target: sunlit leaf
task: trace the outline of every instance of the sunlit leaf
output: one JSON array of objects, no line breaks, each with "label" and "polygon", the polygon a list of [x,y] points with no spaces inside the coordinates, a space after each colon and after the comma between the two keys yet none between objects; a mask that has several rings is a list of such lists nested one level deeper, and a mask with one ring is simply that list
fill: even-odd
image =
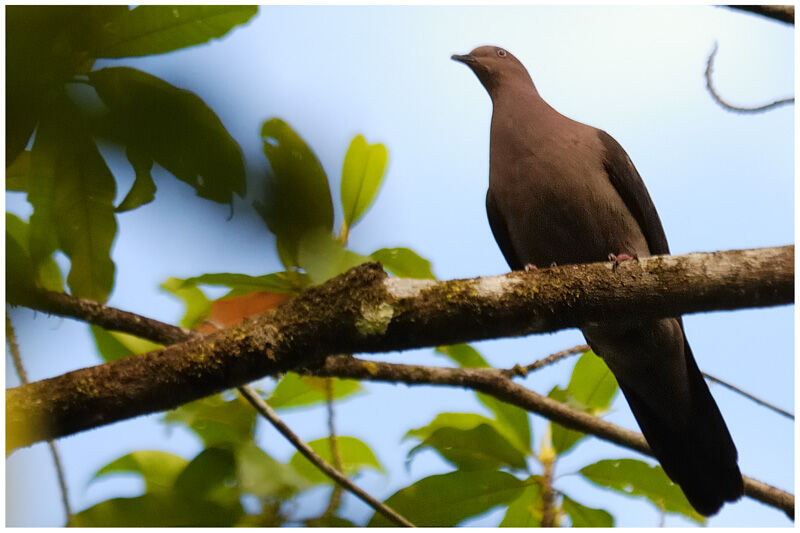
[{"label": "sunlit leaf", "polygon": [[471,368],[484,368],[490,366],[478,351],[468,344],[455,344],[457,345],[438,346],[435,351],[448,357],[462,367]]},{"label": "sunlit leaf", "polygon": [[498,527],[541,527],[543,502],[542,501],[542,489],[540,483],[532,483],[526,487],[518,497],[510,503],[502,521]]},{"label": "sunlit leaf", "polygon": [[196,327],[199,322],[208,316],[211,309],[211,303],[199,287],[184,287],[183,280],[176,278],[170,278],[160,285],[160,288],[169,292],[181,299],[184,303],[186,307],[184,316],[179,323],[181,327],[192,329]]},{"label": "sunlit leaf", "polygon": [[500,400],[484,393],[475,392],[480,402],[493,412],[496,421],[495,426],[499,432],[503,435],[521,451],[526,454],[531,451],[530,445],[531,437],[531,432],[528,412],[523,409]]},{"label": "sunlit leaf", "polygon": [[[524,490],[526,483],[512,475],[501,471],[455,471],[447,474],[428,476],[397,492],[384,503],[417,526],[428,527],[453,527],[468,518],[479,515],[495,507],[515,500]],[[393,525],[382,515],[375,513],[367,526],[387,527]]]},{"label": "sunlit leaf", "polygon": [[666,475],[661,466],[652,466],[642,461],[631,459],[618,459],[616,460],[602,460],[581,469],[580,473],[589,480],[598,485],[610,488],[625,495],[644,497],[660,509],[669,512],[679,513],[701,524],[705,523],[705,518],[693,509],[678,485],[672,482]]},{"label": "sunlit leaf", "polygon": [[[356,474],[365,468],[371,468],[381,472],[385,471],[368,445],[356,438],[345,436],[337,436],[337,443],[338,448],[342,461],[343,473],[349,477]],[[333,480],[322,472],[299,452],[295,452],[289,463],[297,472],[314,484],[334,484]],[[321,457],[330,464],[335,464],[332,456],[329,437],[308,442],[309,446]]]},{"label": "sunlit leaf", "polygon": [[298,134],[284,121],[274,118],[263,123],[261,133],[264,152],[268,159],[272,170],[269,179],[270,186],[264,201],[254,204],[270,229],[276,236],[278,248],[282,250],[281,258],[287,268],[297,265],[297,249],[300,240],[309,229],[320,228],[331,234],[333,223],[333,206],[327,177],[315,155]]},{"label": "sunlit leaf", "polygon": [[157,162],[176,177],[192,186],[200,197],[222,203],[231,203],[233,193],[243,196],[246,188],[243,157],[241,150],[215,113],[194,93],[173,86],[161,79],[136,69],[125,67],[110,67],[89,72],[89,81],[109,109],[109,119],[105,124],[104,133],[137,152],[137,161],[148,158]]},{"label": "sunlit leaf", "polygon": [[373,201],[381,184],[388,160],[388,151],[383,144],[368,144],[362,135],[357,135],[352,141],[345,156],[342,172],[341,187],[341,200],[343,208],[345,224],[349,227],[353,225],[361,218]]},{"label": "sunlit leaf", "polygon": [[363,387],[359,381],[347,379],[327,378],[300,375],[289,371],[281,380],[273,391],[266,403],[276,409],[306,406],[324,402],[327,398],[326,390],[326,379],[333,379],[333,397],[338,400],[363,391]]},{"label": "sunlit leaf", "polygon": [[227,400],[219,394],[188,403],[166,413],[164,421],[168,423],[179,423],[184,424],[201,438],[207,448],[215,445],[242,444],[252,440],[256,417],[256,412],[247,401],[238,395],[232,400]]},{"label": "sunlit leaf", "polygon": [[101,357],[107,362],[137,354],[145,353],[163,348],[163,345],[126,333],[106,330],[98,326],[90,325],[90,329]]},{"label": "sunlit leaf", "polygon": [[93,479],[97,479],[107,475],[123,473],[134,473],[140,475],[145,482],[145,487],[147,492],[171,490],[176,478],[189,462],[183,458],[166,452],[154,450],[141,450],[132,452],[117,459],[106,465],[96,472]]},{"label": "sunlit leaf", "polygon": [[420,256],[415,252],[408,248],[382,248],[370,254],[371,258],[379,262],[390,272],[396,276],[402,278],[425,279],[436,279],[432,272],[430,262]]},{"label": "sunlit leaf", "polygon": [[131,188],[121,203],[116,207],[115,211],[119,213],[131,210],[151,202],[155,197],[156,187],[151,174],[151,170],[153,162],[152,158],[138,150],[137,148],[129,146],[126,152],[127,157],[134,169],[135,173],[135,180]]},{"label": "sunlit leaf", "polygon": [[614,519],[612,515],[605,510],[588,507],[578,503],[564,494],[561,505],[563,510],[570,518],[572,527],[614,527]]},{"label": "sunlit leaf", "polygon": [[257,6],[209,5],[198,6],[186,5],[142,5],[116,18],[104,27],[92,51],[98,57],[115,58],[159,54],[207,42],[212,39],[222,37],[236,26],[247,22],[257,13]]},{"label": "sunlit leaf", "polygon": [[259,291],[294,294],[298,292],[308,284],[307,276],[301,273],[292,271],[285,271],[259,276],[255,276],[233,273],[219,273],[207,274],[183,279],[183,287],[194,286],[200,284],[229,287],[242,293],[253,291]]},{"label": "sunlit leaf", "polygon": [[306,271],[312,283],[317,284],[321,283],[344,272],[353,267],[369,261],[369,258],[360,255],[346,249],[340,241],[334,238],[328,231],[320,228],[307,231],[300,240],[297,249],[297,264]]},{"label": "sunlit leaf", "polygon": [[409,458],[419,451],[427,447],[433,448],[445,459],[461,470],[487,470],[510,466],[514,468],[522,469],[526,467],[525,456],[490,424],[483,423],[473,428],[464,430],[450,427],[440,427],[409,452]]},{"label": "sunlit leaf", "polygon": [[494,421],[484,416],[473,413],[454,413],[447,412],[439,413],[428,425],[418,428],[409,430],[403,438],[415,437],[423,441],[429,438],[433,433],[442,428],[450,428],[464,430],[470,430],[482,424],[487,424],[491,425]]},{"label": "sunlit leaf", "polygon": [[[584,438],[586,434],[582,432],[567,428],[554,422],[550,422],[551,438],[551,442],[554,449],[557,454],[562,454],[572,449],[577,442]],[[555,386],[547,396],[575,408],[584,411],[589,411],[589,408],[576,401],[566,389]]]}]

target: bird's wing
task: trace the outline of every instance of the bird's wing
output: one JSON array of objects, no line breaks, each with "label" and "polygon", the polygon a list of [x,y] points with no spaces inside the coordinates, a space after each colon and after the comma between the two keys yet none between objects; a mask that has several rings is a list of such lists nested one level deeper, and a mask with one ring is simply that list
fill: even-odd
[{"label": "bird's wing", "polygon": [[658,214],[641,177],[624,150],[617,141],[604,131],[598,130],[599,137],[605,148],[604,167],[612,184],[628,209],[636,220],[646,239],[651,255],[669,254],[669,249],[666,237]]},{"label": "bird's wing", "polygon": [[486,196],[486,208],[489,222],[493,235],[501,250],[501,251],[512,270],[522,270],[524,266],[517,256],[513,248],[510,238],[506,222],[496,205],[490,189]]}]

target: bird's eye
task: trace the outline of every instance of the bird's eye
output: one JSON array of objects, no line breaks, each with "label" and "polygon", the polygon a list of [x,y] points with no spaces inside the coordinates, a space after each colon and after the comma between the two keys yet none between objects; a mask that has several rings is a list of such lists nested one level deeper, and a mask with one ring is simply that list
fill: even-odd
[{"label": "bird's eye", "polygon": [[504,57],[508,54],[507,53],[504,49],[498,49],[497,52],[498,56],[503,57]]}]

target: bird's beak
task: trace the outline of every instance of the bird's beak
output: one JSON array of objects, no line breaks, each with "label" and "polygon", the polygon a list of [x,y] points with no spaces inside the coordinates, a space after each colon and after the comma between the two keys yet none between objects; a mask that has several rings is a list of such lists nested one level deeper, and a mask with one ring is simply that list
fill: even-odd
[{"label": "bird's beak", "polygon": [[469,54],[461,55],[455,54],[451,56],[451,59],[464,63],[470,66],[476,62],[476,58]]}]

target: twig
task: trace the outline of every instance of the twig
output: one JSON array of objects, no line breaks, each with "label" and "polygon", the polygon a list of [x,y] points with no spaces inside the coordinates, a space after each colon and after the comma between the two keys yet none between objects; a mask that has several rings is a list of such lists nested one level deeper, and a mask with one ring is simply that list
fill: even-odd
[{"label": "twig", "polygon": [[[338,441],[335,428],[334,397],[334,378],[325,378],[326,402],[328,414],[329,436],[330,450],[335,469],[340,472],[343,472],[343,463],[340,451],[338,445]],[[333,487],[328,507],[323,514],[323,517],[329,517],[334,515],[340,504],[342,495],[342,488],[339,484]]]},{"label": "twig", "polygon": [[707,379],[728,388],[729,389],[746,397],[751,400],[784,416],[793,420],[795,418],[793,414],[781,408],[767,402],[731,384],[713,376],[705,372],[702,372],[703,376]]},{"label": "twig", "polygon": [[501,371],[508,377],[524,377],[532,371],[554,363],[566,357],[576,354],[587,352],[590,348],[587,344],[578,345],[568,349],[557,352],[536,361],[528,365],[524,366],[515,365],[514,367]]},{"label": "twig", "polygon": [[251,388],[244,386],[239,389],[245,397],[256,409],[262,415],[310,461],[327,475],[351,492],[395,524],[406,527],[414,527],[414,525],[384,504],[378,501],[358,487],[312,450],[306,443],[290,430],[269,405],[256,393]]},{"label": "twig", "polygon": [[729,5],[725,7],[753,13],[779,21],[794,25],[794,5]]},{"label": "twig", "polygon": [[[52,440],[48,440],[47,443],[53,460],[61,495],[62,502],[66,517],[66,525],[69,526],[72,520],[73,513],[72,513],[67,484],[62,463],[56,445]],[[23,365],[20,351],[15,332],[7,309],[6,314],[6,338],[11,354],[15,369],[22,383],[24,384],[29,382],[28,377]]]},{"label": "twig", "polygon": [[734,112],[745,113],[754,113],[763,112],[780,106],[794,103],[794,97],[789,97],[777,100],[763,105],[752,107],[743,107],[734,105],[727,102],[721,97],[713,85],[712,80],[713,62],[718,49],[718,45],[715,41],[714,47],[707,60],[707,64],[705,72],[706,86],[712,97],[718,104],[724,108]]}]

